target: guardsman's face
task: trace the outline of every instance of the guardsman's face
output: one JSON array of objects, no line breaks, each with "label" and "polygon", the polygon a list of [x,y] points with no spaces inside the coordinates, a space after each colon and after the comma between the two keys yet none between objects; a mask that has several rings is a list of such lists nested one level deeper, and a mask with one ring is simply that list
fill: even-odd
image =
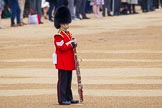
[{"label": "guardsman's face", "polygon": [[69,24],[61,24],[62,29],[66,31],[69,27]]}]

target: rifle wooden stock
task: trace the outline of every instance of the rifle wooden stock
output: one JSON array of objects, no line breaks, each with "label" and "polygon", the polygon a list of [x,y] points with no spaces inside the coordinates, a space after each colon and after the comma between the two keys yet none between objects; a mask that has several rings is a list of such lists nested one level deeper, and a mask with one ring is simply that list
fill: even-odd
[{"label": "rifle wooden stock", "polygon": [[76,72],[77,78],[78,88],[78,92],[80,100],[80,102],[83,102],[83,86],[81,82],[81,75],[79,65],[79,61],[78,61],[76,48],[74,48],[74,56],[75,60]]}]

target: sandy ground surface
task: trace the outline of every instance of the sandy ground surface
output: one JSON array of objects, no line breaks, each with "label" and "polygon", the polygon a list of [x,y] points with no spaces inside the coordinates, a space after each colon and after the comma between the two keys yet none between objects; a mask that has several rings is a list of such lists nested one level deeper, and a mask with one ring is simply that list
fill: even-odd
[{"label": "sandy ground surface", "polygon": [[[162,10],[159,11],[151,12],[150,13],[125,16],[98,18],[100,19],[93,18],[93,15],[87,15],[92,18],[89,20],[73,21],[71,25],[70,30],[75,38],[78,40],[78,56],[80,63],[82,77],[82,81],[84,88],[84,102],[78,105],[62,106],[58,105],[56,93],[57,71],[53,66],[51,56],[54,50],[53,41],[53,34],[58,31],[53,26],[53,24],[43,19],[44,25],[28,25],[21,27],[13,28],[9,28],[10,20],[8,19],[1,20],[4,26],[4,29],[0,30],[0,108],[60,108],[64,107],[69,108],[140,108],[162,108],[162,33]],[[73,90],[74,98],[78,99],[76,79],[76,76],[74,72],[73,79]],[[26,23],[27,19],[25,19]]]}]

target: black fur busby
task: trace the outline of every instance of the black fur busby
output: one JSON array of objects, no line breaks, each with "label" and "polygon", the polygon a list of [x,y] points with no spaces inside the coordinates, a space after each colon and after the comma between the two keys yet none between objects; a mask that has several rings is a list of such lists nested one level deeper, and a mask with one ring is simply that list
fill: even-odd
[{"label": "black fur busby", "polygon": [[71,15],[69,10],[66,6],[62,6],[58,8],[57,7],[54,17],[54,25],[58,30],[60,28],[60,24],[67,24],[71,23]]}]

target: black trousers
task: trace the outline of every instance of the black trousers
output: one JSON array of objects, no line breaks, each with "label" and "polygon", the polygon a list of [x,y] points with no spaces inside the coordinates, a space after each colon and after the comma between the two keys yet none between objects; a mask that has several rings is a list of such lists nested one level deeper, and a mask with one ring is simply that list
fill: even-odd
[{"label": "black trousers", "polygon": [[120,13],[121,0],[114,0],[113,3],[114,1],[113,5],[114,3],[114,7],[113,11],[114,15],[119,15]]},{"label": "black trousers", "polygon": [[20,10],[21,12],[19,5],[17,1],[9,0],[8,1],[9,5],[10,3],[11,15],[11,25],[14,25],[15,23],[14,21],[15,19],[16,16],[17,24],[20,24]]},{"label": "black trousers", "polygon": [[159,2],[160,4],[159,0],[153,0],[153,5],[155,9],[159,9]]},{"label": "black trousers", "polygon": [[52,20],[52,12],[54,8],[55,6],[56,8],[56,3],[54,2],[49,1],[50,6],[48,12],[49,20]]},{"label": "black trousers", "polygon": [[142,0],[141,3],[142,10],[143,12],[147,12],[148,11],[147,4],[148,0]]},{"label": "black trousers", "polygon": [[102,7],[103,11],[102,9],[102,15],[105,16],[105,11],[107,7],[107,15],[110,15],[110,13],[112,10],[112,0],[104,0],[104,5]]},{"label": "black trousers", "polygon": [[73,99],[71,87],[72,77],[72,70],[60,70],[59,68],[58,72],[58,76],[57,91],[58,101],[59,103],[63,101],[71,101]]},{"label": "black trousers", "polygon": [[128,10],[130,14],[137,12],[135,10],[135,4],[128,4]]},{"label": "black trousers", "polygon": [[83,18],[86,17],[87,17],[86,14],[85,10],[86,6],[86,4],[87,0],[77,0],[76,5],[76,15],[79,19],[80,16],[78,15],[81,14]]}]

